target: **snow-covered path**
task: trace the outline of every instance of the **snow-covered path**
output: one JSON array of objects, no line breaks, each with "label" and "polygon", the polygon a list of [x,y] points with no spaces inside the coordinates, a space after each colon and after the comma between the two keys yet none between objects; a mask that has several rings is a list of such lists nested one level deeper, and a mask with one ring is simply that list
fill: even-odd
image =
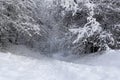
[{"label": "snow-covered path", "polygon": [[[71,62],[68,62],[54,59],[45,57],[45,56],[39,54],[39,59],[35,58],[29,56],[29,57],[17,55],[12,54],[8,52],[4,53],[2,52],[0,52],[0,80],[120,80],[120,61],[119,63],[120,57],[120,51],[108,51],[108,53],[98,56],[88,56],[82,59],[77,59]],[[30,52],[28,49],[28,53]],[[25,52],[27,51],[22,51]],[[20,50],[19,52],[21,52]],[[32,54],[32,51],[31,52]]]}]

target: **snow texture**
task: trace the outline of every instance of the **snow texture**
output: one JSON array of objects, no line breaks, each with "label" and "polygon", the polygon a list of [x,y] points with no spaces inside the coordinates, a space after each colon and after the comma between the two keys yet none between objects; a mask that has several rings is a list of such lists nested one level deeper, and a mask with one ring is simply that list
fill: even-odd
[{"label": "snow texture", "polygon": [[[54,58],[47,57],[38,53],[39,52],[32,51],[23,46],[18,46],[20,47],[15,47],[11,48],[8,52],[0,52],[0,80],[67,80],[65,79],[70,80],[120,80],[120,75],[119,77],[120,71],[120,62],[119,64],[120,51],[110,50],[106,52],[102,55],[90,55],[85,57],[77,58],[75,60],[75,56],[71,56],[71,60],[70,57],[63,57],[64,58],[68,58],[66,59],[71,61],[68,61],[60,60],[57,58],[59,60],[56,60],[54,55]],[[60,57],[62,56],[58,55],[56,57]],[[34,55],[33,57],[33,54],[36,54],[36,56]],[[73,57],[74,59],[73,61],[72,59]],[[28,56],[30,57],[27,57]]]}]

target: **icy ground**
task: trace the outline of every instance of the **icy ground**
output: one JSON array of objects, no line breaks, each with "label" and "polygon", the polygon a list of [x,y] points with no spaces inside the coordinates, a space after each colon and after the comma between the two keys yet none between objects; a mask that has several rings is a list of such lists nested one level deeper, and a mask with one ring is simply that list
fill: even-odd
[{"label": "icy ground", "polygon": [[14,47],[9,50],[10,51],[4,52],[0,52],[0,80],[120,80],[120,52],[119,50],[113,51],[115,50],[110,50],[106,52],[104,53],[106,54],[97,55],[93,55],[93,54],[86,56],[78,57],[80,56],[74,56],[64,57],[58,53],[59,54],[54,54],[52,58],[42,55],[37,52],[33,51],[30,50],[25,47],[21,46],[22,47]]}]

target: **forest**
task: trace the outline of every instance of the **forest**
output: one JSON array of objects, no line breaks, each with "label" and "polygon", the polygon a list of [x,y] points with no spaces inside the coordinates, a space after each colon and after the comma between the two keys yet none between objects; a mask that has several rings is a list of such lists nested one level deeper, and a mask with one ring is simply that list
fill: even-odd
[{"label": "forest", "polygon": [[4,49],[5,48],[11,45],[24,45],[35,49],[45,53],[52,53],[61,51],[64,52],[69,52],[73,54],[85,54],[103,51],[110,48],[111,49],[120,49],[120,1],[118,0],[67,0],[0,0],[0,47]]}]

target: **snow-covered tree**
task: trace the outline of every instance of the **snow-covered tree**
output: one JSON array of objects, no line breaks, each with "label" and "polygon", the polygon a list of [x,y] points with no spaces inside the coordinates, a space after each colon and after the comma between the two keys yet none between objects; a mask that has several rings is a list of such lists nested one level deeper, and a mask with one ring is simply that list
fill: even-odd
[{"label": "snow-covered tree", "polygon": [[21,44],[36,48],[43,52],[52,53],[60,51],[71,51],[71,53],[88,53],[97,52],[102,50],[106,50],[108,48],[112,48],[112,49],[116,48],[120,48],[120,36],[119,38],[120,30],[120,17],[119,13],[120,13],[119,7],[120,1],[112,0],[1,0],[0,3],[0,44],[1,46],[6,45],[9,43],[16,44]]},{"label": "snow-covered tree", "polygon": [[[68,23],[70,28],[69,30],[73,33],[72,38],[72,49],[73,53],[90,53],[97,52],[103,50],[105,50],[110,47],[115,45],[115,41],[114,36],[110,30],[109,31],[105,30],[104,29],[99,21],[96,21],[100,19],[94,17],[96,13],[97,12],[95,12],[98,7],[97,2],[99,3],[99,1],[85,0],[87,1],[77,2],[77,4],[74,2],[70,2],[68,1],[70,3],[66,4],[63,4],[69,6],[70,6],[70,7],[64,7],[68,10],[64,11],[70,13],[70,14],[71,15],[64,20],[68,19],[67,21],[67,25]],[[79,15],[77,14],[83,14],[81,15],[85,18],[80,17],[82,16],[76,18],[78,18],[78,20],[76,20],[74,19],[75,15]],[[77,7],[73,6],[71,7],[71,3],[74,5],[75,3]],[[82,21],[80,22],[81,24],[79,24],[79,21]],[[82,5],[82,6],[80,5],[81,3]],[[83,22],[85,24],[82,24]],[[66,14],[65,16],[67,16]],[[77,22],[78,24],[76,24]]]},{"label": "snow-covered tree", "polygon": [[36,6],[34,1],[30,0],[19,0],[21,1],[15,0],[4,0],[0,1],[0,7],[1,5],[0,10],[0,43],[3,44],[11,43],[16,44],[31,44],[29,43],[31,40],[35,40],[36,41],[42,38],[42,35],[46,34],[43,28],[42,28],[43,26],[42,21],[41,23],[38,17],[37,17]]}]

